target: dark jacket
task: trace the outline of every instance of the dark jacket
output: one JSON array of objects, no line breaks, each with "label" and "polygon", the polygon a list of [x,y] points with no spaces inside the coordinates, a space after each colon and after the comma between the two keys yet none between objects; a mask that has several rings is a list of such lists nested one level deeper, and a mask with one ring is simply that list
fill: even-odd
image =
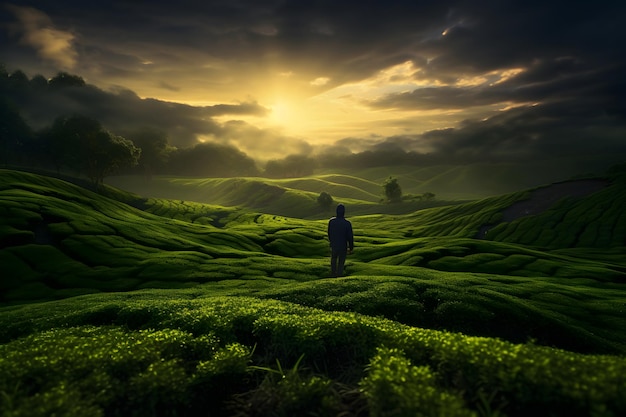
[{"label": "dark jacket", "polygon": [[354,244],[352,226],[350,222],[343,217],[336,216],[330,219],[328,226],[328,231],[327,231],[330,244],[332,250],[337,251],[353,250]]}]

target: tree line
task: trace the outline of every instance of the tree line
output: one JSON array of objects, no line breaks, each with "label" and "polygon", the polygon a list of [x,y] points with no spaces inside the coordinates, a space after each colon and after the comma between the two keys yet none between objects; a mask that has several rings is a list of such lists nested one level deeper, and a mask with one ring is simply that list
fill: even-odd
[{"label": "tree line", "polygon": [[233,147],[212,143],[201,143],[191,148],[178,149],[170,146],[164,134],[149,128],[141,128],[124,137],[107,130],[97,120],[80,115],[64,116],[58,117],[52,125],[35,132],[24,122],[19,113],[4,103],[0,103],[0,139],[4,165],[31,166],[79,175],[85,175],[96,185],[102,184],[105,177],[116,173],[141,174],[149,178],[155,174],[185,175],[194,176],[254,176],[259,174],[255,161]]}]

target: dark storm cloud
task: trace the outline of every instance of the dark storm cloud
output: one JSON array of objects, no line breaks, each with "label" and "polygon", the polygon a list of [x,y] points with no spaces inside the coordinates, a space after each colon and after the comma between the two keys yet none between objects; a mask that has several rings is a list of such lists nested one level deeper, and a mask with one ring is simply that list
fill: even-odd
[{"label": "dark storm cloud", "polygon": [[[438,2],[391,1],[385,2],[351,1],[218,1],[196,2],[189,1],[169,2],[98,2],[87,7],[75,1],[61,0],[53,3],[33,1],[29,3],[46,13],[59,28],[71,28],[74,33],[80,34],[76,40],[78,50],[81,54],[81,65],[97,65],[126,68],[137,71],[141,70],[141,59],[125,58],[120,51],[124,45],[142,45],[145,55],[162,54],[161,64],[190,64],[184,58],[191,55],[246,62],[260,62],[271,54],[277,62],[287,62],[297,71],[318,71],[320,76],[331,77],[328,87],[338,83],[363,78],[391,65],[403,62],[417,55],[414,46],[432,33],[440,33],[445,27],[449,6]],[[134,50],[129,54],[137,58],[139,52]],[[113,44],[118,51],[113,53]]]},{"label": "dark storm cloud", "polygon": [[423,51],[435,57],[425,69],[428,74],[450,80],[461,74],[479,74],[493,70],[515,67],[526,67],[537,60],[550,61],[562,57],[575,57],[591,64],[602,66],[614,61],[618,53],[614,43],[625,38],[618,28],[626,10],[625,6],[617,3],[601,2],[594,4],[556,1],[548,2],[531,1],[509,2],[495,1],[460,4],[450,16],[450,25],[444,36],[426,43]]},{"label": "dark storm cloud", "polygon": [[[450,160],[464,163],[468,162],[561,157],[605,155],[617,159],[626,157],[626,105],[622,99],[626,93],[625,67],[617,65],[610,68],[595,68],[567,58],[546,62],[536,62],[526,71],[501,84],[466,88],[456,87],[424,88],[408,93],[391,95],[371,104],[381,108],[400,108],[406,110],[459,109],[500,104],[508,104],[509,108],[494,112],[488,117],[480,119],[469,119],[452,128],[429,131],[420,135],[402,136],[387,138],[379,143],[398,145],[406,149],[430,154],[437,160]],[[372,139],[363,139],[362,143],[369,143]]]},{"label": "dark storm cloud", "polygon": [[514,161],[582,156],[592,157],[605,156],[618,160],[626,155],[626,126],[621,115],[608,113],[604,109],[585,106],[572,106],[564,101],[551,104],[521,107],[509,110],[484,120],[468,120],[453,128],[433,130],[417,135],[395,136],[382,139],[373,143],[371,139],[353,139],[351,145],[366,144],[371,151],[399,148],[427,155],[432,161],[462,163],[497,161]]},{"label": "dark storm cloud", "polygon": [[603,102],[609,106],[616,100],[616,89],[621,89],[623,84],[623,74],[626,67],[596,68],[583,64],[572,58],[568,57],[547,61],[536,61],[519,74],[505,81],[492,84],[486,79],[484,84],[468,86],[446,86],[418,88],[412,91],[389,95],[369,103],[373,108],[414,110],[451,109],[465,109],[476,106],[496,105],[503,103],[514,104],[536,102],[575,100],[581,102],[597,105]]},{"label": "dark storm cloud", "polygon": [[[622,153],[626,152],[626,144],[622,139],[626,131],[623,125],[613,124],[601,110],[595,111],[588,109],[566,107],[560,104],[513,109],[484,121],[467,121],[458,128],[428,132],[422,135],[421,143],[432,148],[435,153],[471,160],[483,160],[510,159],[530,157],[541,157],[545,158],[577,155]],[[562,122],[564,113],[567,114],[568,125]],[[597,136],[604,137],[602,141],[596,141]]]},{"label": "dark storm cloud", "polygon": [[510,1],[363,1],[350,0],[336,1],[261,1],[255,0],[227,1],[207,1],[97,2],[85,8],[82,2],[60,0],[55,2],[27,2],[48,14],[60,28],[69,28],[80,35],[76,41],[92,47],[131,42],[144,45],[147,51],[164,51],[164,58],[178,59],[177,49],[220,58],[256,61],[272,52],[278,60],[283,59],[303,67],[316,68],[327,72],[333,83],[363,78],[389,66],[413,59],[424,75],[445,80],[455,79],[460,74],[479,74],[492,70],[520,66],[526,67],[536,60],[553,60],[564,55],[606,63],[617,55],[616,46],[625,37],[620,29],[625,6],[617,3],[599,2],[592,5],[578,2]]}]

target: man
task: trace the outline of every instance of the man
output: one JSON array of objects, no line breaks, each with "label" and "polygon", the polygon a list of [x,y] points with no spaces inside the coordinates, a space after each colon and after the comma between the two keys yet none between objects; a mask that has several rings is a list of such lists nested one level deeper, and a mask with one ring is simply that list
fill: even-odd
[{"label": "man", "polygon": [[336,216],[329,220],[327,232],[331,250],[331,272],[334,277],[342,276],[344,273],[344,266],[347,254],[352,253],[354,247],[352,226],[350,222],[345,219],[345,205],[339,204],[336,209]]}]

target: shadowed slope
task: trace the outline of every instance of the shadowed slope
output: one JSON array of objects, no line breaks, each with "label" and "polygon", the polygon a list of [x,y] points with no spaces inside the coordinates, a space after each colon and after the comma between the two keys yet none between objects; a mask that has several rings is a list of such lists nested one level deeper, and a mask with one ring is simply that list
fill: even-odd
[{"label": "shadowed slope", "polygon": [[[513,204],[502,211],[502,216],[501,223],[508,223],[524,217],[540,215],[547,210],[556,205],[559,201],[567,199],[579,199],[587,196],[605,188],[610,185],[609,181],[602,179],[581,179],[552,184],[530,191],[526,198]],[[482,225],[476,238],[485,238],[488,232],[496,225]]]},{"label": "shadowed slope", "polygon": [[583,197],[578,194],[565,194],[554,204],[548,208],[533,215],[519,217],[498,225],[487,234],[487,239],[555,249],[562,248],[582,247],[597,248],[626,246],[626,213],[624,209],[626,202],[626,176],[621,176],[613,181],[610,185],[596,183],[591,195]]}]

